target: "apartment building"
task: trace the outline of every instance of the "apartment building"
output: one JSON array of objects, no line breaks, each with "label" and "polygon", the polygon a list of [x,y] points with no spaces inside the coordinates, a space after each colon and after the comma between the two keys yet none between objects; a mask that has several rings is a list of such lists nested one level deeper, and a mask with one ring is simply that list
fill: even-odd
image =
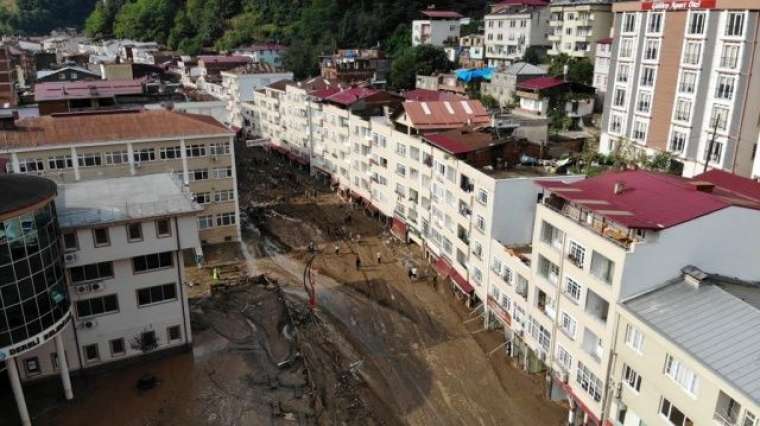
[{"label": "apartment building", "polygon": [[422,19],[414,20],[412,24],[412,46],[427,45],[442,47],[446,45],[451,46],[456,46],[459,37],[461,25],[460,20],[464,18],[460,13],[454,11],[450,11],[431,9],[427,9],[420,12]]},{"label": "apartment building", "polygon": [[241,106],[243,102],[249,102],[253,100],[255,91],[258,89],[281,80],[292,80],[293,76],[293,72],[285,72],[278,69],[274,66],[264,63],[251,63],[225,71],[221,71],[221,99],[226,101],[230,120],[230,125],[236,128],[243,128],[245,124]]},{"label": "apartment building", "polygon": [[481,91],[485,94],[491,96],[499,102],[499,105],[504,106],[512,105],[515,101],[514,96],[517,88],[517,84],[523,81],[547,75],[547,70],[525,62],[516,62],[509,65],[503,70],[495,72],[490,81],[485,81],[481,83]]},{"label": "apartment building", "polygon": [[662,152],[670,153],[683,165],[684,176],[692,176],[713,168],[729,171],[746,177],[758,176],[755,152],[759,132],[756,118],[760,113],[760,103],[752,100],[760,87],[754,46],[760,41],[760,34],[756,29],[760,16],[760,6],[755,2],[694,2],[682,8],[653,8],[651,2],[623,2],[614,4],[616,38],[612,46],[608,88],[600,147],[601,153],[613,152],[622,140],[631,141],[635,147],[651,155]]},{"label": "apartment building", "polygon": [[344,84],[375,83],[384,83],[390,70],[390,59],[386,58],[385,54],[382,50],[376,49],[341,49],[333,54],[321,57],[320,68],[321,77]]},{"label": "apartment building", "polygon": [[548,40],[552,48],[547,53],[551,55],[565,54],[577,58],[587,58],[593,62],[597,41],[609,36],[613,21],[613,16],[611,8],[612,2],[608,0],[560,0],[552,2],[549,8],[550,15]]},{"label": "apartment building", "polygon": [[122,80],[118,81],[97,80],[91,81],[51,82],[36,84],[34,88],[34,100],[38,106],[40,115],[49,115],[59,113],[66,113],[95,108],[113,108],[127,105],[142,98],[145,93],[145,86],[143,82],[138,80]]},{"label": "apartment building", "polygon": [[485,66],[484,41],[484,35],[480,34],[470,34],[470,35],[459,37],[459,63],[462,68],[481,68]]},{"label": "apartment building", "polygon": [[159,173],[176,173],[194,194],[197,202],[205,208],[199,219],[200,238],[203,244],[240,240],[238,198],[233,143],[234,134],[210,117],[167,111],[123,111],[71,114],[7,120],[0,132],[0,157],[7,159],[7,172],[45,176],[61,184],[97,179],[148,175]]},{"label": "apartment building", "polygon": [[609,419],[615,425],[657,424],[690,425],[756,426],[760,417],[760,375],[755,354],[760,346],[760,284],[706,272],[694,266],[683,267],[682,273],[649,291],[622,301],[616,335],[616,355],[610,385],[614,393]]},{"label": "apartment building", "polygon": [[489,67],[504,68],[508,65],[522,59],[528,47],[543,47],[548,45],[549,2],[544,0],[507,0],[492,5],[490,13],[484,16],[485,34],[485,48],[486,62]]},{"label": "apartment building", "polygon": [[592,85],[596,90],[596,98],[595,105],[601,108],[604,104],[608,85],[610,65],[611,61],[611,48],[613,40],[611,37],[607,37],[598,41],[596,47]]},{"label": "apartment building", "polygon": [[263,63],[278,67],[282,66],[282,57],[287,50],[287,46],[275,43],[258,43],[236,49],[233,55],[240,56],[246,56],[251,58],[252,62],[257,63]]}]

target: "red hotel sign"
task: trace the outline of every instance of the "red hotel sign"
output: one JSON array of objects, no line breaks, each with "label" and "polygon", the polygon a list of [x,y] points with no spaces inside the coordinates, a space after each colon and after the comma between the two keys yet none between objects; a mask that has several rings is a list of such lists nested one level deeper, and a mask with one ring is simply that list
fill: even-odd
[{"label": "red hotel sign", "polygon": [[641,9],[645,11],[651,10],[658,11],[671,11],[693,9],[711,9],[716,7],[717,0],[660,0],[656,1],[643,1],[641,4]]}]

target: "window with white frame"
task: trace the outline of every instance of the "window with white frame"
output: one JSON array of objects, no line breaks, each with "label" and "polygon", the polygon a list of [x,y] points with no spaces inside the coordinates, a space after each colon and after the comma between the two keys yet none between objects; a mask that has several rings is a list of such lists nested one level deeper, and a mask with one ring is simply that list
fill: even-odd
[{"label": "window with white frame", "polygon": [[725,36],[732,37],[740,37],[744,35],[744,30],[745,12],[728,12],[726,22],[725,32]]},{"label": "window with white frame", "polygon": [[636,25],[636,13],[624,13],[623,19],[622,32],[626,33],[630,33],[635,31]]},{"label": "window with white frame", "polygon": [[511,311],[512,301],[511,303],[511,298],[505,294],[501,296],[500,305],[503,307],[506,312],[510,312]]},{"label": "window with white frame", "polygon": [[632,58],[633,50],[633,38],[622,38],[620,43],[619,54],[620,59],[628,59]]},{"label": "window with white frame", "polygon": [[48,168],[52,170],[59,170],[63,169],[72,168],[73,164],[72,157],[69,155],[62,155],[60,156],[56,156],[48,158]]},{"label": "window with white frame", "polygon": [[727,44],[729,43],[723,45],[720,62],[720,67],[730,69],[737,69],[739,60],[740,45],[736,44]]},{"label": "window with white frame", "polygon": [[652,34],[656,34],[661,33],[662,29],[663,13],[650,13],[648,17],[647,28],[647,32]]},{"label": "window with white frame", "polygon": [[622,131],[622,126],[623,118],[621,115],[617,114],[610,114],[610,121],[609,130],[611,133],[620,134]]},{"label": "window with white frame", "polygon": [[601,399],[603,388],[603,382],[587,367],[580,361],[578,361],[576,375],[576,381],[584,391],[590,395],[597,402],[601,401]]},{"label": "window with white frame", "polygon": [[236,222],[236,216],[234,212],[230,212],[232,213],[226,213],[218,214],[216,217],[216,225],[219,226],[225,226],[234,225]]},{"label": "window with white frame", "polygon": [[636,352],[641,354],[643,350],[644,340],[644,336],[639,329],[630,324],[626,325],[625,337],[625,341],[628,346]]},{"label": "window with white frame", "polygon": [[631,136],[633,140],[638,141],[645,141],[647,132],[648,124],[646,121],[638,120],[634,120],[633,125],[632,132]]},{"label": "window with white frame", "polygon": [[487,205],[488,201],[488,193],[487,191],[483,189],[479,189],[477,195],[477,200],[483,205]]},{"label": "window with white frame", "polygon": [[201,230],[208,229],[212,227],[213,227],[213,216],[209,215],[205,216],[199,216],[198,219],[199,229]]},{"label": "window with white frame", "polygon": [[697,81],[697,73],[693,71],[684,71],[681,73],[681,77],[678,89],[680,93],[687,94],[691,94],[695,92],[696,85]]},{"label": "window with white frame", "polygon": [[511,269],[505,265],[500,275],[503,281],[508,284],[511,285],[513,277],[513,273]]},{"label": "window with white frame", "polygon": [[472,241],[471,248],[472,246],[472,254],[479,259],[483,258],[482,257],[482,245],[476,241]]},{"label": "window with white frame", "polygon": [[214,194],[214,201],[218,203],[223,202],[234,201],[234,199],[235,191],[230,189],[231,190],[223,190],[215,191]]},{"label": "window with white frame", "polygon": [[675,426],[693,426],[694,423],[679,409],[671,403],[668,399],[663,397],[660,403],[660,415],[664,417],[669,423]]},{"label": "window with white frame", "polygon": [[642,113],[649,113],[651,110],[652,95],[651,92],[645,91],[641,91],[639,94],[636,111]]},{"label": "window with white frame", "polygon": [[396,154],[400,156],[405,157],[406,155],[406,146],[400,143],[397,143],[396,146]]},{"label": "window with white frame", "polygon": [[627,384],[629,388],[633,390],[638,393],[640,391],[641,383],[641,376],[627,364],[623,364],[623,369],[622,378],[623,382]]},{"label": "window with white frame", "polygon": [[671,134],[670,144],[669,145],[669,151],[676,153],[682,153],[685,147],[687,138],[688,137],[686,132],[681,130],[676,130],[674,129]]},{"label": "window with white frame", "polygon": [[20,173],[29,173],[40,172],[44,171],[44,164],[42,159],[19,159],[18,161],[19,169]]},{"label": "window with white frame", "polygon": [[584,267],[586,250],[584,247],[575,241],[570,241],[568,251],[568,258],[578,267],[582,269]]},{"label": "window with white frame", "polygon": [[577,323],[575,319],[567,313],[563,311],[560,317],[560,327],[567,337],[573,339],[575,338],[576,328]]},{"label": "window with white frame", "polygon": [[671,355],[667,353],[664,368],[664,373],[680,385],[685,391],[694,396],[696,396],[699,389],[699,378],[696,373]]},{"label": "window with white frame", "polygon": [[222,179],[231,178],[232,176],[232,170],[231,166],[226,166],[228,167],[214,168],[213,171],[212,175],[213,179]]},{"label": "window with white frame", "polygon": [[709,125],[709,129],[711,130],[716,127],[720,130],[727,130],[729,111],[727,107],[719,105],[714,105],[711,114]]},{"label": "window with white frame", "polygon": [[656,68],[651,66],[644,66],[641,71],[641,75],[640,84],[641,87],[653,87],[655,79]]},{"label": "window with white frame", "polygon": [[557,343],[557,361],[559,365],[563,367],[567,372],[571,371],[573,363],[573,358],[571,354],[563,347]]},{"label": "window with white frame", "polygon": [[491,264],[491,270],[498,275],[502,274],[501,273],[502,267],[502,263],[498,258],[494,257]]},{"label": "window with white frame", "polygon": [[626,90],[622,88],[615,88],[613,99],[613,106],[618,107],[623,107],[625,106],[626,96]]},{"label": "window with white frame", "polygon": [[485,232],[486,224],[485,218],[484,217],[480,215],[476,215],[476,220],[475,224],[477,229],[482,232]]},{"label": "window with white frame", "polygon": [[611,284],[614,274],[614,262],[603,255],[593,250],[590,271],[592,275],[606,283]]},{"label": "window with white frame", "polygon": [[718,74],[716,84],[716,88],[715,97],[719,99],[728,100],[732,100],[734,95],[735,87],[736,77],[732,75],[722,74]]},{"label": "window with white frame", "polygon": [[581,297],[582,287],[578,282],[571,278],[567,276],[565,285],[564,292],[570,299],[577,303],[579,302]]},{"label": "window with white frame", "polygon": [[687,65],[699,65],[700,63],[702,47],[702,43],[690,41],[685,43],[684,48],[683,59],[683,63]]},{"label": "window with white frame", "polygon": [[687,35],[703,35],[705,30],[706,12],[697,12],[691,11],[689,14],[687,29]]},{"label": "window with white frame", "polygon": [[110,152],[104,152],[105,165],[118,165],[125,164],[129,163],[129,156],[127,151],[114,151]]},{"label": "window with white frame", "polygon": [[472,266],[472,276],[473,280],[476,284],[480,285],[482,281],[482,274],[481,270],[477,267],[476,266]]},{"label": "window with white frame", "polygon": [[159,148],[159,158],[162,160],[177,159],[181,158],[181,146],[173,146],[171,147],[165,147]]},{"label": "window with white frame", "polygon": [[679,98],[676,102],[676,106],[675,110],[674,119],[680,121],[689,122],[691,117],[691,110],[692,102],[687,99]]},{"label": "window with white frame", "polygon": [[709,146],[705,148],[705,160],[714,163],[720,163],[722,156],[723,146],[722,142],[717,141],[713,143],[712,152],[711,154],[708,154]]},{"label": "window with white frame", "polygon": [[630,64],[626,63],[620,63],[618,66],[617,72],[616,79],[617,82],[624,83],[628,82],[629,77],[631,73],[630,72],[631,68]]},{"label": "window with white frame", "polygon": [[230,154],[230,145],[227,141],[223,143],[215,143],[209,145],[209,154],[213,156],[216,155],[223,155]]},{"label": "window with white frame", "polygon": [[645,41],[644,56],[644,60],[650,60],[654,61],[658,60],[659,56],[659,40],[655,39],[648,39]]}]

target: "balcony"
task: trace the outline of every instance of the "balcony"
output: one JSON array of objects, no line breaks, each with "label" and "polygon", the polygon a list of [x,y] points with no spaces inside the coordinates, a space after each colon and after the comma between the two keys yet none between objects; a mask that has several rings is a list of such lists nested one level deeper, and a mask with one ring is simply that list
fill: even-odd
[{"label": "balcony", "polygon": [[720,391],[714,414],[713,419],[719,426],[737,426],[739,423],[739,417],[741,410],[741,405],[736,401],[722,391]]},{"label": "balcony", "polygon": [[592,289],[587,289],[585,312],[602,323],[606,324],[609,310],[609,302],[595,293]]},{"label": "balcony", "polygon": [[460,225],[459,224],[457,231],[457,235],[458,239],[464,243],[465,245],[469,245],[469,234],[466,229],[465,229]]}]

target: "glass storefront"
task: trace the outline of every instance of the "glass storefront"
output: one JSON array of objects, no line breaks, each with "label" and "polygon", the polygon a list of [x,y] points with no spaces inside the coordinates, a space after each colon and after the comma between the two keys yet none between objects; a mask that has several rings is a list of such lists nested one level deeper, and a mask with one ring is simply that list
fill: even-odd
[{"label": "glass storefront", "polygon": [[0,350],[9,346],[15,345],[48,329],[61,319],[69,312],[70,302],[65,288],[64,267],[59,243],[60,233],[54,202],[52,201],[42,208],[19,216],[0,221]]}]

